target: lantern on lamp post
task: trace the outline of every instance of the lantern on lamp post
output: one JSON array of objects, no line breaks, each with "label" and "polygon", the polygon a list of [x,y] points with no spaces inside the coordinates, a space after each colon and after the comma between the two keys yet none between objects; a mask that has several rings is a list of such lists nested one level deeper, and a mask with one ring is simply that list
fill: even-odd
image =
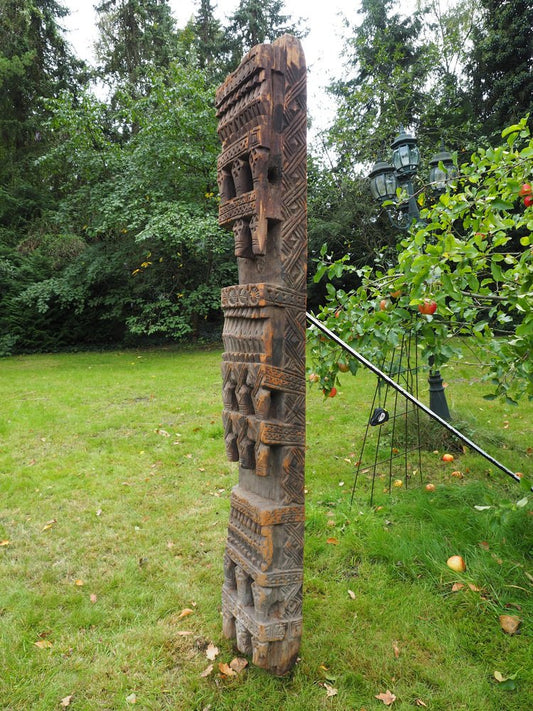
[{"label": "lantern on lamp post", "polygon": [[[391,144],[392,154],[392,163],[379,159],[373,167],[369,175],[371,195],[382,204],[386,202],[394,202],[395,206],[387,206],[387,213],[393,226],[403,230],[408,229],[413,222],[419,221],[420,215],[415,195],[413,181],[418,171],[420,163],[420,155],[416,137],[408,133],[401,127],[398,135]],[[442,143],[440,152],[434,155],[429,162],[430,168],[430,181],[433,191],[438,194],[444,192],[448,183],[457,177],[457,170],[453,162],[452,155],[447,151]],[[398,188],[406,193],[406,199],[398,201],[397,192]]]},{"label": "lantern on lamp post", "polygon": [[435,193],[440,194],[445,191],[448,183],[458,177],[458,171],[453,161],[452,155],[445,149],[444,143],[442,140],[440,151],[433,156],[429,163],[430,167],[429,175],[432,188]]}]

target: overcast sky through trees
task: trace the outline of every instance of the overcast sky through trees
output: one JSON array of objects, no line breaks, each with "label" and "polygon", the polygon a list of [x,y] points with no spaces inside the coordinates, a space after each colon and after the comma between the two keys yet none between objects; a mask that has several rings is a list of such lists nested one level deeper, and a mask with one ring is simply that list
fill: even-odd
[{"label": "overcast sky through trees", "polygon": [[[316,129],[326,127],[333,115],[332,100],[325,95],[324,88],[332,78],[340,76],[343,28],[342,23],[342,15],[347,16],[353,23],[356,19],[359,0],[329,0],[323,3],[313,2],[306,0],[285,0],[285,11],[292,19],[303,18],[310,31],[308,36],[302,41],[309,71],[308,82],[308,109]],[[78,55],[89,61],[93,60],[92,46],[97,36],[96,25],[96,14],[93,8],[93,3],[85,0],[63,0],[63,4],[70,9],[71,15],[63,21],[69,32],[69,38]],[[170,0],[170,5],[179,27],[183,27],[196,10],[196,6],[193,0]],[[223,22],[233,13],[238,4],[238,0],[220,0],[214,3],[217,16]]]}]

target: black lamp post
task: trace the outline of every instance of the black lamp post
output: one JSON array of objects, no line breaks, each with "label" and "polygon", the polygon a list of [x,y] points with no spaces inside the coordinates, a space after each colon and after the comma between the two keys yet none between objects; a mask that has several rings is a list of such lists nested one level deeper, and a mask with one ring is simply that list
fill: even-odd
[{"label": "black lamp post", "polygon": [[[413,180],[418,171],[420,156],[416,138],[401,128],[399,134],[391,144],[392,154],[392,164],[380,159],[374,165],[369,175],[371,194],[381,205],[386,201],[396,202],[396,210],[387,207],[388,218],[397,229],[407,230],[414,222],[420,221],[420,214],[414,192]],[[435,194],[443,193],[448,183],[457,177],[457,171],[451,155],[441,143],[440,151],[430,159],[430,185]],[[443,381],[439,370],[431,370],[430,362],[429,389],[430,409],[448,422],[451,418],[444,390]],[[407,200],[397,203],[397,191],[398,187],[406,191]]]},{"label": "black lamp post", "polygon": [[[420,220],[420,214],[414,192],[413,180],[419,170],[420,156],[416,138],[400,127],[400,132],[391,144],[392,154],[392,164],[380,159],[374,165],[369,175],[371,194],[381,204],[386,201],[392,201],[396,203],[396,209],[387,208],[387,212],[392,225],[405,231],[414,221]],[[437,194],[444,192],[448,183],[458,175],[451,155],[442,144],[440,151],[430,159],[430,182],[433,192]],[[407,200],[397,203],[397,188],[404,189],[407,194]]]}]

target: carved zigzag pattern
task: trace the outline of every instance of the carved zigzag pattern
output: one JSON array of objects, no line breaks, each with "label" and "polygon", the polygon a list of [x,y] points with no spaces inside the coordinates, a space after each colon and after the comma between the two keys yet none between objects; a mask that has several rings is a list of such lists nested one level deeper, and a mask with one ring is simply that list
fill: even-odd
[{"label": "carved zigzag pattern", "polygon": [[289,370],[303,373],[303,369],[305,361],[305,312],[293,309],[287,309],[284,333],[284,367]]},{"label": "carved zigzag pattern", "polygon": [[304,504],[304,470],[305,456],[303,448],[293,447],[288,450],[286,455],[283,459],[282,467],[281,486],[284,493],[284,499],[283,503],[288,504],[295,503],[300,504]]},{"label": "carved zigzag pattern", "polygon": [[284,531],[286,536],[286,540],[283,546],[283,561],[281,567],[287,569],[299,568],[303,567],[303,559],[304,527],[303,523],[297,523],[293,524],[285,524]]},{"label": "carved zigzag pattern", "polygon": [[284,602],[284,611],[283,618],[287,619],[295,615],[300,616],[302,607],[303,597],[303,589],[301,584],[290,586],[285,586],[281,588],[281,595]]}]

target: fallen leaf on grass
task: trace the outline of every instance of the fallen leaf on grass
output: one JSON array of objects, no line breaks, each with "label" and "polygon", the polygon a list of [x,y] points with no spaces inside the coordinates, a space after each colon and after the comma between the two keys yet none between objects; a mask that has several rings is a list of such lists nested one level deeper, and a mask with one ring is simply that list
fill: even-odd
[{"label": "fallen leaf on grass", "polygon": [[192,631],[184,630],[182,631],[178,631],[177,634],[179,636],[183,636],[181,637],[188,636],[189,636],[193,634]]},{"label": "fallen leaf on grass", "polygon": [[500,615],[499,618],[500,625],[503,631],[508,634],[512,635],[516,634],[520,626],[522,621],[519,617],[510,615]]},{"label": "fallen leaf on grass", "polygon": [[326,682],[325,681],[323,685],[326,690],[327,697],[332,697],[337,695],[339,690]]},{"label": "fallen leaf on grass", "polygon": [[44,531],[48,530],[54,526],[57,522],[57,520],[56,519],[52,519],[46,523],[42,529],[42,531]]},{"label": "fallen leaf on grass", "polygon": [[205,678],[211,674],[214,668],[214,664],[210,664],[200,675],[201,678]]},{"label": "fallen leaf on grass", "polygon": [[80,579],[76,579],[78,580],[75,580],[74,585],[79,587],[84,586],[84,581]]},{"label": "fallen leaf on grass", "polygon": [[1,541],[0,542],[0,547],[6,546],[10,544],[10,541],[8,540],[3,540]]},{"label": "fallen leaf on grass", "polygon": [[333,537],[329,537],[326,542],[328,544],[338,545],[339,542],[337,538]]},{"label": "fallen leaf on grass", "polygon": [[126,702],[130,704],[136,704],[137,702],[137,698],[135,693],[132,693],[125,698]]},{"label": "fallen leaf on grass", "polygon": [[179,614],[177,619],[179,620],[191,614],[193,614],[194,611],[193,610],[189,608],[185,608]]},{"label": "fallen leaf on grass", "polygon": [[70,704],[73,698],[73,695],[71,695],[64,697],[61,701],[60,706],[64,708],[65,708],[71,705]]},{"label": "fallen leaf on grass", "polygon": [[234,677],[241,673],[248,666],[248,662],[245,658],[235,657],[229,664],[220,662],[218,666],[220,674],[223,678]]},{"label": "fallen leaf on grass", "polygon": [[388,690],[384,693],[381,693],[377,695],[375,695],[375,698],[381,701],[386,705],[389,706],[393,704],[397,697]]},{"label": "fallen leaf on grass", "polygon": [[[465,588],[465,584],[458,582],[457,582],[453,584],[451,591],[453,592],[457,592]],[[472,592],[480,592],[481,590],[480,588],[472,583],[468,583],[467,586]]]},{"label": "fallen leaf on grass", "polygon": [[223,678],[236,676],[237,675],[235,671],[226,663],[220,663],[218,665],[220,673],[221,674]]},{"label": "fallen leaf on grass", "polygon": [[354,591],[353,591],[349,589],[347,592],[351,599],[356,599],[356,595],[355,595]]},{"label": "fallen leaf on grass", "polygon": [[219,649],[213,643],[209,643],[209,644],[206,650],[206,655],[209,661],[214,661],[216,657],[219,653]]},{"label": "fallen leaf on grass", "polygon": [[236,657],[230,662],[230,666],[238,675],[248,666],[248,662],[245,658]]},{"label": "fallen leaf on grass", "polygon": [[515,680],[517,675],[516,673],[508,677],[503,676],[501,672],[495,670],[493,676],[500,686],[498,687],[501,689],[510,691],[515,690],[516,686]]},{"label": "fallen leaf on grass", "polygon": [[426,707],[427,709],[427,704],[423,702],[420,698],[417,698],[415,701],[415,705],[419,707]]},{"label": "fallen leaf on grass", "polygon": [[35,646],[41,649],[53,648],[53,643],[48,640],[44,639],[42,639],[34,643]]},{"label": "fallen leaf on grass", "polygon": [[396,642],[394,642],[393,645],[393,650],[395,658],[399,658],[400,654],[400,650]]}]

